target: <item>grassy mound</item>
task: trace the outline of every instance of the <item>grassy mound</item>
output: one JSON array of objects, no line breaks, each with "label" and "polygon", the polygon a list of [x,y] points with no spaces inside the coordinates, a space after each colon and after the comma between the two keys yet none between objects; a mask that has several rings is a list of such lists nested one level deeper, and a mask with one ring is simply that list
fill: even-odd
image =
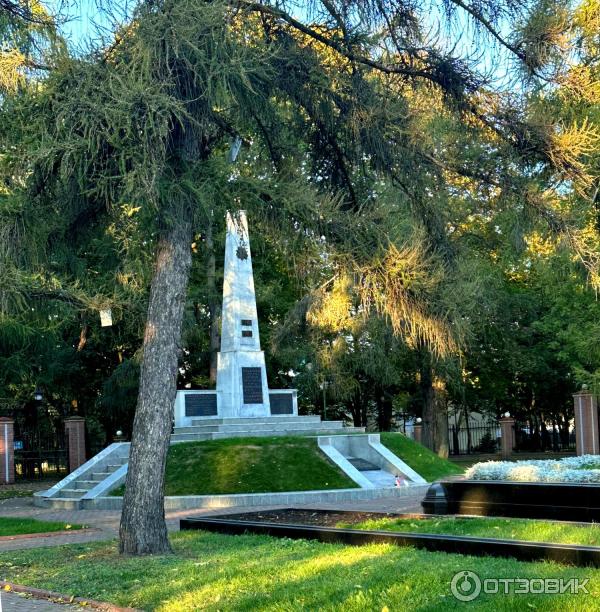
[{"label": "grassy mound", "polygon": [[12,517],[0,517],[0,537],[61,531],[82,529],[82,525],[74,525],[62,522],[54,522],[37,520],[28,518]]},{"label": "grassy mound", "polygon": [[[315,438],[287,437],[233,438],[200,442],[180,443],[170,447],[167,462],[165,481],[165,496],[185,495],[207,495],[299,491],[327,489],[354,488],[358,486],[320,452]],[[113,493],[121,496],[124,488],[119,488]]]},{"label": "grassy mound", "polygon": [[419,474],[429,482],[437,480],[441,478],[462,473],[462,469],[451,462],[438,456],[422,445],[400,433],[381,433],[381,441],[383,445],[400,458]]}]

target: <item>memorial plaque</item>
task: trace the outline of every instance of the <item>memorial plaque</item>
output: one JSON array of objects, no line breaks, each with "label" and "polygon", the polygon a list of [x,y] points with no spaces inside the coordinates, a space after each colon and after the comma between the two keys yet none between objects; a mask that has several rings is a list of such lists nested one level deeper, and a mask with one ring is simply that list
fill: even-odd
[{"label": "memorial plaque", "polygon": [[261,367],[242,367],[243,402],[245,404],[263,404]]},{"label": "memorial plaque", "polygon": [[269,394],[271,415],[280,415],[293,414],[293,393],[280,393],[274,392]]},{"label": "memorial plaque", "polygon": [[247,338],[251,338],[253,335],[251,330],[242,330],[242,337]]},{"label": "memorial plaque", "polygon": [[217,392],[208,394],[207,393],[187,394],[185,396],[185,416],[188,417],[211,416],[217,416]]},{"label": "memorial plaque", "polygon": [[242,326],[252,326],[252,320],[244,319],[242,319],[241,322]]}]

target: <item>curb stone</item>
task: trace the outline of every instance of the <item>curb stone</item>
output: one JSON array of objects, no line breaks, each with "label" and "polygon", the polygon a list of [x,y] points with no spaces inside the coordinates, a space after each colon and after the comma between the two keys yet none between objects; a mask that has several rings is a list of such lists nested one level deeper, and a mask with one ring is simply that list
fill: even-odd
[{"label": "curb stone", "polygon": [[87,598],[71,596],[51,591],[26,586],[0,580],[0,588],[5,591],[10,592],[27,594],[37,599],[44,599],[58,603],[71,604],[80,604],[98,610],[105,612],[143,612],[142,610],[128,607],[120,607],[106,602],[102,602]]}]

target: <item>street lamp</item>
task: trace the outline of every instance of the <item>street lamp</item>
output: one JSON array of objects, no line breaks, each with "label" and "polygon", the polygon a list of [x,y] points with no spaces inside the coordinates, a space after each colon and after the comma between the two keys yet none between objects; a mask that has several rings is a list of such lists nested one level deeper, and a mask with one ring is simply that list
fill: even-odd
[{"label": "street lamp", "polygon": [[39,386],[36,386],[33,397],[35,401],[40,402],[43,400],[43,395],[42,391]]}]

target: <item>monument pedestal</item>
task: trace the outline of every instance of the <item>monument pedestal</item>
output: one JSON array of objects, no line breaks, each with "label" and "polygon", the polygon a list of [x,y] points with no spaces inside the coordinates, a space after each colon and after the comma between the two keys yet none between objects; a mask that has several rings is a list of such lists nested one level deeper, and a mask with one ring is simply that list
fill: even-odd
[{"label": "monument pedestal", "polygon": [[295,390],[270,390],[268,386],[264,353],[261,349],[248,227],[245,211],[239,211],[234,214],[228,213],[225,252],[222,314],[221,349],[217,357],[217,391],[178,391],[175,407],[175,427],[191,427],[203,422],[217,419],[223,422],[228,419],[256,419],[262,421],[266,419],[298,416],[297,395]]},{"label": "monument pedestal", "polygon": [[218,353],[217,396],[218,415],[224,418],[249,417],[264,417],[271,416],[268,386],[267,382],[264,355],[262,351],[241,353],[236,351]]}]

